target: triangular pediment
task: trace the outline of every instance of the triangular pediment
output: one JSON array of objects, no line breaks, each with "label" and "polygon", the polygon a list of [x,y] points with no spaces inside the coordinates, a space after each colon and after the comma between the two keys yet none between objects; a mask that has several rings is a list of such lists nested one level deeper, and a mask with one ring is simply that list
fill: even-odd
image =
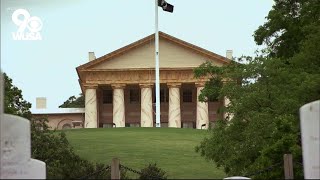
[{"label": "triangular pediment", "polygon": [[[155,57],[154,34],[129,45],[112,52],[78,67],[77,70],[111,70],[140,69],[155,68]],[[230,60],[224,57],[191,44],[166,34],[160,31],[159,36],[160,68],[194,68],[207,61],[211,61],[214,65],[220,66],[230,62]]]}]

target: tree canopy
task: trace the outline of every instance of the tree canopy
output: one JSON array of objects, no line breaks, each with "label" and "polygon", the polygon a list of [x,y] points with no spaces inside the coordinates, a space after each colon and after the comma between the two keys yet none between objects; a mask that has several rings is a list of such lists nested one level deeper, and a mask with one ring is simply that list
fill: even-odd
[{"label": "tree canopy", "polygon": [[85,106],[85,99],[82,93],[81,94],[80,92],[79,97],[71,96],[61,105],[60,104],[59,108],[84,108]]},{"label": "tree canopy", "polygon": [[[218,98],[229,97],[231,104],[227,107],[220,108],[220,112],[227,112],[233,114],[233,118],[219,119],[210,132],[210,136],[204,139],[196,149],[203,156],[209,160],[213,160],[217,165],[223,167],[227,175],[246,175],[278,163],[282,163],[284,154],[289,153],[293,154],[295,178],[303,178],[303,167],[299,165],[302,161],[300,130],[299,109],[304,104],[320,99],[320,13],[319,9],[320,0],[304,0],[300,1],[290,0],[276,0],[274,5],[267,18],[267,22],[254,33],[257,44],[265,43],[268,47],[256,57],[242,57],[226,66],[217,68],[210,63],[203,64],[194,70],[196,77],[211,75],[211,80],[206,85],[200,96],[204,102],[209,98]],[[255,178],[284,178],[282,165],[268,173],[256,175]]]},{"label": "tree canopy", "polygon": [[309,36],[311,32],[314,27],[319,25],[320,13],[319,14],[320,4],[319,0],[275,0],[275,3],[273,7],[270,11],[267,17],[267,22],[262,25],[256,30],[254,34],[254,38],[257,44],[260,45],[264,44],[268,46],[267,50],[270,56],[275,57],[281,57],[288,58],[292,56],[300,51],[302,42]]},{"label": "tree canopy", "polygon": [[4,93],[5,91],[4,98],[4,112],[9,114],[16,115],[29,119],[31,118],[31,113],[29,109],[31,108],[31,103],[30,103],[23,99],[22,91],[17,87],[12,84],[12,79],[9,77],[8,77],[6,73],[3,73],[4,85]]}]

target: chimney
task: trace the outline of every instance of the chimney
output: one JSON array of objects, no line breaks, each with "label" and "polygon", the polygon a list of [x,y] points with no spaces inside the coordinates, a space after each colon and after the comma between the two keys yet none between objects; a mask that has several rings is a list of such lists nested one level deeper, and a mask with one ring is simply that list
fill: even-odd
[{"label": "chimney", "polygon": [[95,54],[94,52],[89,52],[89,61],[95,60],[96,59]]},{"label": "chimney", "polygon": [[37,97],[36,100],[36,109],[46,109],[46,98],[44,97]]},{"label": "chimney", "polygon": [[232,60],[233,54],[233,50],[227,50],[226,53],[226,58],[230,59],[231,60]]}]

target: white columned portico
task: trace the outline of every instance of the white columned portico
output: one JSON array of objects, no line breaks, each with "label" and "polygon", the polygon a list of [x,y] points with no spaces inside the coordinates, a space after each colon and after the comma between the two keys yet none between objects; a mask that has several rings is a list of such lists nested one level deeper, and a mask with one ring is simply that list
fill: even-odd
[{"label": "white columned portico", "polygon": [[[197,109],[196,122],[196,128],[199,129],[208,129],[209,125],[209,118],[208,107],[208,103],[206,102],[200,102],[199,100],[199,96],[201,93],[201,91],[204,87],[204,83],[196,83],[197,91]],[[203,124],[205,124],[206,125],[202,127]]]},{"label": "white columned portico", "polygon": [[180,99],[180,89],[181,83],[168,83],[169,91],[169,106],[168,123],[168,127],[179,128],[181,128],[181,118]]},{"label": "white columned portico", "polygon": [[140,84],[141,92],[141,120],[140,125],[141,123],[141,127],[153,127],[153,115],[152,98],[152,84]]},{"label": "white columned portico", "polygon": [[97,118],[97,97],[96,93],[97,85],[92,85],[88,86],[85,86],[85,120],[84,127],[87,128],[97,128],[97,123],[98,125]]},{"label": "white columned portico", "polygon": [[115,123],[116,127],[125,127],[125,107],[124,92],[125,84],[112,84],[113,92],[113,123]]}]

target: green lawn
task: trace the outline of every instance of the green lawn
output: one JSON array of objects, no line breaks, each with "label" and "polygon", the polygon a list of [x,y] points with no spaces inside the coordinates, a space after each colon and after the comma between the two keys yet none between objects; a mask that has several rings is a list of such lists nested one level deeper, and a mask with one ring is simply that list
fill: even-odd
[{"label": "green lawn", "polygon": [[[158,166],[166,171],[169,179],[176,178],[194,178],[198,179],[205,178],[221,178],[226,177],[223,171],[217,168],[212,162],[208,162],[194,150],[196,145],[206,136],[207,132],[202,130],[189,129],[159,128],[101,128],[99,129],[75,129],[65,131],[68,139],[74,148],[75,152],[82,157],[91,161],[98,162],[106,164],[110,164],[112,158],[116,157],[120,159],[120,163],[131,168],[139,170],[149,163],[157,163]],[[128,174],[132,177],[132,173]]]}]

